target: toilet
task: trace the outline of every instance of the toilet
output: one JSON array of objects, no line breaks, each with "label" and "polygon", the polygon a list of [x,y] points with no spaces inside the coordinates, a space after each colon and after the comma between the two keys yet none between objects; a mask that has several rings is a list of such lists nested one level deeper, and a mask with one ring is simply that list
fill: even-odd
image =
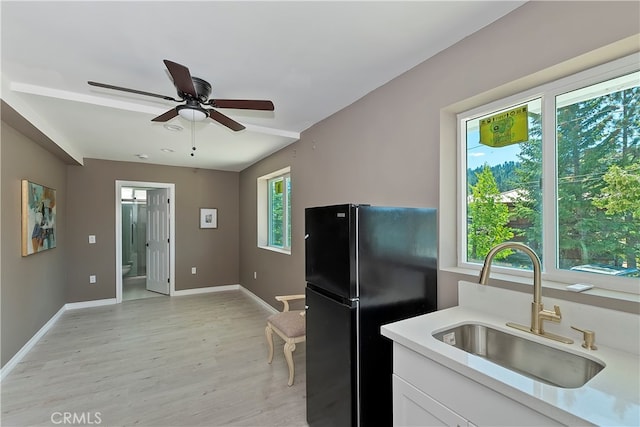
[{"label": "toilet", "polygon": [[124,264],[126,265],[122,265],[122,275],[123,277],[127,275],[130,271],[132,266],[131,264]]}]

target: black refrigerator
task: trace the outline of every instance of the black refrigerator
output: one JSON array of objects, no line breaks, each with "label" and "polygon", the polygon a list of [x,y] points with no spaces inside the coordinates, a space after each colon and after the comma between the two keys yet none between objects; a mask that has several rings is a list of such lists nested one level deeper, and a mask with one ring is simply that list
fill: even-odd
[{"label": "black refrigerator", "polygon": [[305,212],[306,310],[306,359],[307,421],[310,426],[392,426],[392,342],[380,334],[380,325],[437,310],[437,214],[435,209],[419,208],[377,207],[367,205],[345,204],[331,206],[307,208]]}]

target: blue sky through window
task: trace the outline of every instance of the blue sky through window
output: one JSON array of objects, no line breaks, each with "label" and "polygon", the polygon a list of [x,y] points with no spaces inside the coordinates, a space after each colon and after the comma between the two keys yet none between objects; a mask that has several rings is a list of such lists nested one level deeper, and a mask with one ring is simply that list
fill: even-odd
[{"label": "blue sky through window", "polygon": [[486,163],[491,167],[509,161],[518,161],[517,155],[520,151],[519,144],[515,144],[503,147],[490,147],[479,143],[479,132],[476,130],[467,134],[467,168],[472,170],[482,166]]}]

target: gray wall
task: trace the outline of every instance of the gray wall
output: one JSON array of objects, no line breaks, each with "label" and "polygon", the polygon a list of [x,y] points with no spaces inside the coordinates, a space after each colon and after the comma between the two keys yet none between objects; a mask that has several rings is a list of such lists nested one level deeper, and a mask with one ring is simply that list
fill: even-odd
[{"label": "gray wall", "polygon": [[[439,208],[441,228],[455,227],[455,112],[497,99],[540,83],[541,79],[525,81],[527,77],[557,78],[576,69],[556,67],[553,74],[542,71],[633,35],[637,38],[624,44],[639,50],[637,35],[640,31],[638,2],[529,2],[502,19],[476,33],[367,95],[353,104],[303,132],[300,141],[241,172],[240,182],[241,232],[241,284],[276,307],[273,295],[304,292],[304,209],[310,206],[349,202]],[[256,180],[259,176],[290,165],[292,181],[292,255],[283,255],[256,248]],[[439,271],[439,308],[457,305],[457,280],[464,276]],[[441,244],[441,262],[444,248],[455,251],[455,238]],[[446,153],[453,151],[453,162],[446,160],[441,171],[441,150]],[[595,52],[590,60],[604,62],[610,53]],[[450,181],[441,186],[441,173]]]},{"label": "gray wall", "polygon": [[[65,200],[67,198],[66,165],[55,156],[32,141],[2,121],[0,138],[1,164],[1,203],[2,207],[1,226],[2,231],[0,269],[1,329],[1,360],[2,366],[52,317],[64,306],[67,277],[65,266],[68,239],[67,234],[68,230],[66,216],[67,211]],[[56,207],[57,247],[46,251],[25,257],[21,256],[21,179],[26,179],[56,189],[57,206]]]},{"label": "gray wall", "polygon": [[[218,171],[148,164],[85,159],[85,166],[68,166],[68,222],[73,225],[68,231],[68,271],[67,302],[115,298],[115,181],[120,180],[171,183],[175,183],[176,199],[176,219],[176,269],[175,276],[176,290],[233,284],[239,283],[239,205],[238,196],[239,174],[235,172]],[[199,229],[199,211],[201,207],[218,208],[218,229]],[[88,234],[96,235],[96,244],[88,245]],[[97,284],[90,284],[88,279],[91,274],[97,275]],[[197,267],[197,275],[191,275],[192,266]]]}]

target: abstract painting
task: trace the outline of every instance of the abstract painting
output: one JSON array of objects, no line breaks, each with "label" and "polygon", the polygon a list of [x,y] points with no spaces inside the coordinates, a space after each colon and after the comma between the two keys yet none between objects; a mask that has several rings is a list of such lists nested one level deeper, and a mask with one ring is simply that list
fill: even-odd
[{"label": "abstract painting", "polygon": [[56,247],[56,190],[27,180],[22,180],[22,256],[26,256],[47,250]]}]

